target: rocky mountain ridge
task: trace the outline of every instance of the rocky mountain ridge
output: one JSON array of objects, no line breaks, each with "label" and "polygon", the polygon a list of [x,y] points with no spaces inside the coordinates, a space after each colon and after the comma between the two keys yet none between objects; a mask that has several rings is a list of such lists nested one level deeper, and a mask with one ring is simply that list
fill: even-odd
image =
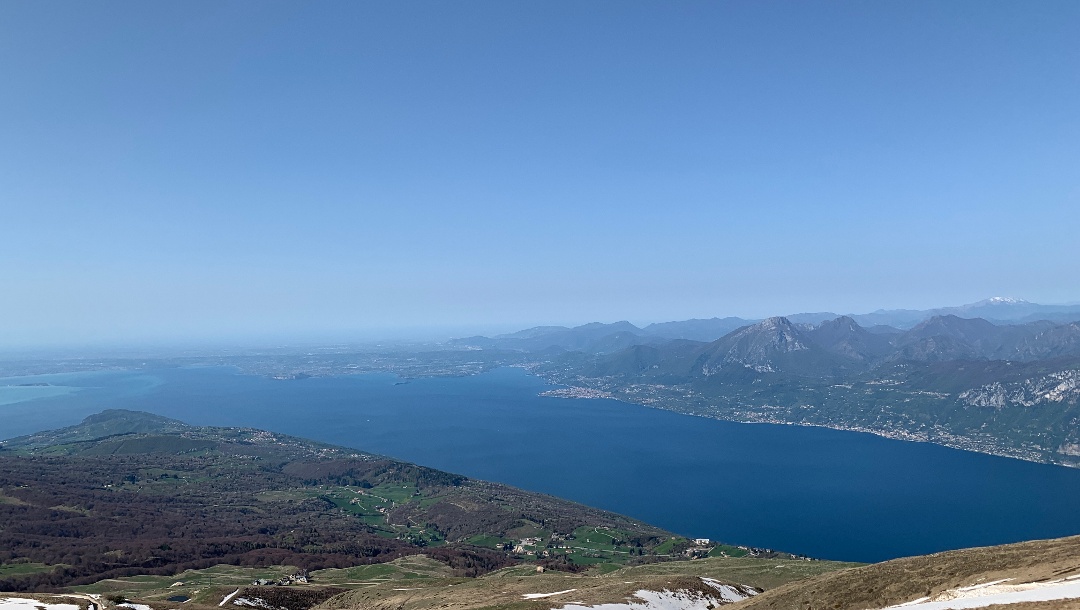
[{"label": "rocky mountain ridge", "polygon": [[551,380],[624,400],[686,413],[739,421],[806,424],[876,433],[893,438],[929,441],[953,447],[1069,465],[1080,465],[1075,447],[1080,444],[1080,323],[1043,321],[1005,325],[948,314],[931,317],[907,330],[879,327],[867,330],[849,315],[809,325],[780,316],[742,327],[710,343],[681,341],[635,346],[609,353],[564,352],[537,357],[531,369]]},{"label": "rocky mountain ridge", "polygon": [[[608,323],[595,322],[575,327],[557,326],[541,326],[492,337],[476,336],[451,340],[451,346],[532,351],[556,350],[607,353],[635,345],[657,344],[676,339],[710,342],[717,340],[739,329],[762,322],[762,320],[736,317],[713,318],[654,323],[639,327],[627,321]],[[914,329],[935,318],[983,319],[998,327],[1044,321],[1058,324],[1080,321],[1080,305],[1041,305],[1006,297],[995,297],[967,305],[926,310],[880,310],[867,314],[839,314],[828,312],[790,314],[782,317],[793,324],[815,328],[826,322],[841,319],[855,323],[873,334],[892,334]]]}]

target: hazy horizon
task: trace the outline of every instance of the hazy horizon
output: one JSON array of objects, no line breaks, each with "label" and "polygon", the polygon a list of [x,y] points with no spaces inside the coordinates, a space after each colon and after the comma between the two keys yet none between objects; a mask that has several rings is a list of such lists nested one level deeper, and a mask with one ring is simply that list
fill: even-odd
[{"label": "hazy horizon", "polygon": [[1080,7],[1076,2],[681,3],[596,1],[583,3],[363,3],[116,2],[107,4],[11,2],[0,5],[0,113],[6,144],[0,152],[0,350],[39,346],[114,345],[345,336],[377,340],[457,329],[458,334],[511,331],[534,325],[626,320],[638,324],[695,318],[935,308],[1009,295],[1044,304],[1077,302],[1073,278],[1080,276],[1080,114],[1080,46],[1075,43]]},{"label": "hazy horizon", "polygon": [[[0,350],[0,354],[23,354],[37,352],[53,355],[61,353],[76,355],[82,350],[98,355],[114,352],[141,353],[141,350],[175,352],[187,350],[201,353],[206,350],[229,350],[291,348],[322,348],[356,346],[427,344],[478,335],[493,336],[544,326],[574,327],[594,323],[629,322],[640,328],[659,323],[701,319],[734,317],[749,320],[759,320],[771,317],[827,313],[839,316],[910,310],[921,311],[977,304],[993,297],[968,303],[942,304],[924,308],[879,307],[872,310],[854,311],[821,310],[809,311],[776,311],[755,315],[718,314],[685,318],[664,318],[637,320],[617,316],[595,319],[561,321],[543,320],[518,323],[366,328],[339,328],[292,330],[277,329],[267,332],[200,334],[183,337],[167,334],[159,335],[119,336],[83,341],[45,341],[34,343],[8,343]],[[1033,304],[1045,306],[1080,306],[1080,302],[1036,303],[1022,299]]]}]

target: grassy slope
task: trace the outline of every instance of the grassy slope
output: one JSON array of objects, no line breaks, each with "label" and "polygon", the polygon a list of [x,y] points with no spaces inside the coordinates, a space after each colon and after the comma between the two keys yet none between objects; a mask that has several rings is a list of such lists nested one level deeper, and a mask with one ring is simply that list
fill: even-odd
[{"label": "grassy slope", "polygon": [[[1018,583],[1053,579],[1080,573],[1080,536],[1066,538],[960,550],[895,560],[828,574],[803,582],[797,582],[771,590],[740,606],[740,610],[775,610],[802,609],[861,610],[903,603],[951,589],[1008,578]],[[1065,602],[1055,602],[1048,607],[1065,607]],[[1010,610],[1019,610],[1019,606],[1009,605]]]},{"label": "grassy slope", "polygon": [[[855,565],[836,562],[746,558],[714,558],[633,566],[605,573],[598,569],[580,575],[555,572],[537,573],[533,565],[523,565],[502,569],[478,578],[453,577],[453,570],[444,564],[422,555],[413,555],[382,564],[320,570],[311,573],[311,584],[286,587],[291,590],[317,590],[329,587],[351,589],[321,605],[321,610],[365,608],[399,608],[403,610],[433,607],[456,609],[484,608],[494,605],[521,609],[547,608],[571,601],[594,603],[620,601],[639,589],[700,588],[699,576],[766,589]],[[110,579],[74,588],[74,592],[99,594],[108,597],[120,596],[163,609],[177,606],[167,599],[177,595],[192,598],[183,607],[188,610],[208,610],[216,607],[230,592],[248,587],[254,579],[276,579],[295,573],[297,568],[289,566],[259,568],[219,565],[208,569],[187,571],[171,576],[138,576]],[[533,601],[522,600],[522,594],[561,591],[576,589],[573,595]]]},{"label": "grassy slope", "polygon": [[[702,588],[700,576],[761,588],[769,588],[855,565],[836,562],[741,558],[710,558],[701,560],[673,562],[630,567],[603,574],[592,572],[578,575],[548,572],[539,574],[530,566],[508,568],[474,579],[432,579],[408,583],[388,582],[357,589],[332,598],[320,606],[320,610],[386,609],[415,610],[430,608],[465,610],[492,608],[546,609],[573,601],[594,604],[624,601],[637,590],[686,589],[693,590]],[[576,589],[571,593],[538,600],[524,600],[522,596],[529,593],[550,593]]]}]

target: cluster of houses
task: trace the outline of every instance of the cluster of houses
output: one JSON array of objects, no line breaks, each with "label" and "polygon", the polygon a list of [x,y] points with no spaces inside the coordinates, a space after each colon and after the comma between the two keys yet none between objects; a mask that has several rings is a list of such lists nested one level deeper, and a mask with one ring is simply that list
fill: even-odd
[{"label": "cluster of houses", "polygon": [[[539,548],[543,542],[542,538],[538,537],[528,537],[520,540],[518,544],[513,547],[513,552],[520,554],[534,554],[535,550]],[[526,548],[528,547],[532,547],[532,549]]]},{"label": "cluster of houses", "polygon": [[309,576],[307,570],[302,570],[295,574],[283,577],[277,580],[269,579],[257,579],[252,581],[252,585],[259,586],[287,586],[295,584],[305,584],[309,582]]},{"label": "cluster of houses", "polygon": [[[375,509],[378,513],[383,514],[388,513],[390,509],[386,507],[382,506],[376,506]],[[361,505],[362,503],[360,498],[350,498],[350,504]]]}]

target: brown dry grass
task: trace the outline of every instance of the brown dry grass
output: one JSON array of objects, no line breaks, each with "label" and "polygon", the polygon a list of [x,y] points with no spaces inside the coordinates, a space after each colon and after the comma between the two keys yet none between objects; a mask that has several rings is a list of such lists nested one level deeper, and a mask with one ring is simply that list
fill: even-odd
[{"label": "brown dry grass", "polygon": [[[546,610],[575,601],[589,605],[627,601],[639,590],[688,590],[715,595],[715,591],[703,584],[699,577],[704,576],[725,582],[765,588],[854,565],[841,563],[733,558],[712,558],[702,560],[652,564],[626,568],[600,576],[557,573],[530,574],[523,567],[509,568],[475,579],[437,579],[422,581],[397,581],[351,591],[332,598],[320,606],[318,610],[477,610],[481,609]],[[525,600],[522,595],[530,593],[550,593],[570,589],[576,591],[537,600]]]},{"label": "brown dry grass", "polygon": [[[960,550],[902,559],[827,574],[807,581],[788,584],[736,605],[737,610],[863,610],[880,608],[938,594],[946,590],[1010,577],[1016,583],[1050,580],[1080,573],[1080,536]],[[1007,610],[1022,610],[1025,605],[1037,609],[1076,607],[1076,602],[1055,602],[1047,604],[1006,605]]]},{"label": "brown dry grass", "polygon": [[[367,589],[351,591],[331,599],[320,606],[320,610],[449,610],[501,609],[510,610],[546,610],[573,602],[591,605],[629,600],[634,592],[642,589],[657,590],[685,590],[716,594],[695,577],[657,577],[628,581],[545,574],[534,577],[481,578],[468,581],[440,581],[413,585],[412,590],[395,591],[394,588],[405,588],[406,583],[397,583],[396,587],[384,585]],[[529,593],[550,593],[569,589],[577,590],[552,597],[534,600],[524,600],[523,595]]]}]

